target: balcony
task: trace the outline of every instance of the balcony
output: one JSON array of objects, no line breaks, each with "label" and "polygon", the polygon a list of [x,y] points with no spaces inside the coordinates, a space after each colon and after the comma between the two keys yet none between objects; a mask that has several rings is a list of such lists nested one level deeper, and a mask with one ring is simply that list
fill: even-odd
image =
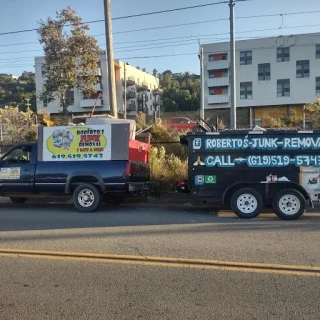
[{"label": "balcony", "polygon": [[102,101],[101,99],[95,100],[97,99],[82,99],[84,100],[80,100],[80,107],[83,108],[93,108],[96,103],[96,107],[102,107]]},{"label": "balcony", "polygon": [[161,95],[163,92],[163,90],[159,88],[158,88],[154,90],[153,89],[153,94],[156,95]]},{"label": "balcony", "polygon": [[101,92],[102,90],[102,88],[101,83],[97,83],[96,85],[95,83],[95,89],[97,92]]},{"label": "balcony", "polygon": [[133,112],[137,110],[137,106],[135,104],[131,103],[127,105],[127,111],[129,112]]},{"label": "balcony", "polygon": [[129,100],[130,99],[136,98],[136,92],[134,91],[127,91],[126,96]]},{"label": "balcony", "polygon": [[126,84],[127,86],[131,86],[135,85],[135,78],[133,77],[128,77],[127,81],[126,79]]},{"label": "balcony", "polygon": [[209,71],[212,70],[216,70],[229,69],[229,61],[225,60],[221,60],[219,61],[214,61],[208,62],[207,66],[207,70]]},{"label": "balcony", "polygon": [[145,82],[140,83],[142,84],[137,84],[137,90],[140,91],[144,91],[148,90],[148,84]]},{"label": "balcony", "polygon": [[229,103],[229,95],[227,94],[224,94],[220,95],[212,95],[208,96],[208,104],[218,104]]},{"label": "balcony", "polygon": [[210,87],[214,87],[229,86],[229,77],[222,77],[218,78],[211,78],[207,80],[207,86]]}]

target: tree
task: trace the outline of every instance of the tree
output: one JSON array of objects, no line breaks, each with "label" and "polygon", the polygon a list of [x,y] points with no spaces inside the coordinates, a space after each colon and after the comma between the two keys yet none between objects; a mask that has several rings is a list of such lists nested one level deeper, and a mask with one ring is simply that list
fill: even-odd
[{"label": "tree", "polygon": [[153,69],[153,76],[156,77],[157,77],[158,73],[158,70],[157,69]]},{"label": "tree", "polygon": [[189,72],[185,72],[184,74],[183,81],[185,81],[185,84],[187,88],[188,84],[190,77],[190,73]]},{"label": "tree", "polygon": [[35,123],[34,113],[29,109],[25,112],[21,112],[17,107],[7,107],[0,109],[0,121],[3,128],[4,135],[3,139],[3,143],[10,144],[28,141],[35,141],[37,136],[37,127]]},{"label": "tree", "polygon": [[143,68],[142,70],[143,72],[147,72],[146,68]]},{"label": "tree", "polygon": [[137,66],[136,69],[141,70],[139,66]]},{"label": "tree", "polygon": [[199,110],[200,100],[200,76],[186,72],[183,77],[173,78],[171,70],[167,70],[159,76],[160,84],[161,88],[163,88],[163,106],[164,110],[168,112],[181,111],[195,111]]},{"label": "tree", "polygon": [[45,77],[44,87],[40,99],[50,102],[58,98],[62,107],[62,111],[65,116],[68,114],[68,105],[66,97],[66,93],[72,90],[76,87],[84,92],[84,95],[88,97],[96,93],[94,85],[97,83],[96,71],[98,64],[100,50],[99,49],[96,39],[86,33],[90,29],[88,25],[83,22],[81,17],[73,10],[69,6],[57,13],[55,20],[49,17],[46,21],[41,20],[39,23],[40,26],[38,30],[39,40],[43,47],[45,55]]}]

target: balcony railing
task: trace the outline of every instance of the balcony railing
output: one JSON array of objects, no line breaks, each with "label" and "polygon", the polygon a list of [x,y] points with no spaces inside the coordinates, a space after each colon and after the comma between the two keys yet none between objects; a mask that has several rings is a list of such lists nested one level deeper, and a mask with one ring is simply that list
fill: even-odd
[{"label": "balcony railing", "polygon": [[133,104],[131,103],[127,105],[127,111],[132,112],[137,110],[137,108],[136,104]]},{"label": "balcony railing", "polygon": [[126,81],[127,86],[131,86],[135,85],[135,78],[133,77],[128,77],[128,79]]},{"label": "balcony railing", "polygon": [[216,70],[229,69],[229,61],[225,60],[221,60],[219,61],[214,61],[208,62],[207,66],[207,70],[209,71],[212,70]]},{"label": "balcony railing", "polygon": [[207,86],[210,87],[216,87],[225,86],[229,86],[229,77],[221,77],[219,78],[212,78],[207,80]]},{"label": "balcony railing", "polygon": [[126,95],[128,99],[135,98],[136,98],[136,92],[134,91],[127,91],[127,94]]},{"label": "balcony railing", "polygon": [[163,90],[159,88],[158,88],[154,90],[153,89],[153,94],[156,95],[161,95],[163,92]]},{"label": "balcony railing", "polygon": [[80,107],[83,108],[87,108],[94,107],[95,103],[97,108],[102,106],[102,101],[101,99],[95,100],[97,99],[82,99],[84,100],[80,100]]},{"label": "balcony railing", "polygon": [[216,104],[229,103],[229,95],[227,94],[224,94],[220,95],[212,95],[208,96],[208,104]]},{"label": "balcony railing", "polygon": [[101,83],[97,83],[96,85],[95,83],[95,89],[97,92],[101,92],[102,90],[102,88]]}]

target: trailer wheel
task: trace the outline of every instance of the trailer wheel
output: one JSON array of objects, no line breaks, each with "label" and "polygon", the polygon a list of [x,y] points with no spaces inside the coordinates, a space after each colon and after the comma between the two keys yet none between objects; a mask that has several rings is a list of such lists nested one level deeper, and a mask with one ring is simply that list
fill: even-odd
[{"label": "trailer wheel", "polygon": [[274,199],[273,204],[273,209],[278,217],[284,220],[297,220],[305,213],[307,204],[306,205],[306,200],[302,194],[298,191],[293,189],[286,189],[279,192]]},{"label": "trailer wheel", "polygon": [[244,188],[236,191],[233,195],[231,199],[231,205],[232,209],[236,215],[240,218],[245,219],[251,219],[257,217],[261,212],[263,208],[263,201],[262,197],[259,192],[255,191],[254,189],[248,188]]},{"label": "trailer wheel", "polygon": [[10,200],[15,204],[24,204],[28,199],[29,198],[21,197],[10,197]]},{"label": "trailer wheel", "polygon": [[95,211],[99,207],[101,200],[101,195],[99,191],[94,185],[88,184],[81,184],[81,185],[77,187],[73,193],[73,202],[76,209],[81,212],[91,212]]}]

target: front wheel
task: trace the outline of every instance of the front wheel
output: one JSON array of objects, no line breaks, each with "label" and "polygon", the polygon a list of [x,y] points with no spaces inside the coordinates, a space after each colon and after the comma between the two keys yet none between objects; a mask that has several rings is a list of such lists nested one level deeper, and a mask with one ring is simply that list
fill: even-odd
[{"label": "front wheel", "polygon": [[231,206],[234,212],[239,218],[246,219],[251,219],[257,217],[261,212],[263,208],[263,201],[262,197],[259,192],[255,191],[254,189],[248,188],[244,188],[236,191],[233,195],[231,199]]},{"label": "front wheel", "polygon": [[273,209],[278,217],[284,220],[294,220],[298,219],[305,213],[306,209],[306,200],[304,196],[298,191],[293,189],[287,189],[279,192],[276,196],[273,202]]},{"label": "front wheel", "polygon": [[28,199],[29,198],[19,197],[10,197],[10,199],[13,203],[18,204],[24,204]]},{"label": "front wheel", "polygon": [[101,194],[97,188],[93,185],[89,184],[83,184],[79,186],[78,186],[73,193],[73,203],[76,209],[81,212],[91,212],[95,211],[99,207],[101,200]]}]

